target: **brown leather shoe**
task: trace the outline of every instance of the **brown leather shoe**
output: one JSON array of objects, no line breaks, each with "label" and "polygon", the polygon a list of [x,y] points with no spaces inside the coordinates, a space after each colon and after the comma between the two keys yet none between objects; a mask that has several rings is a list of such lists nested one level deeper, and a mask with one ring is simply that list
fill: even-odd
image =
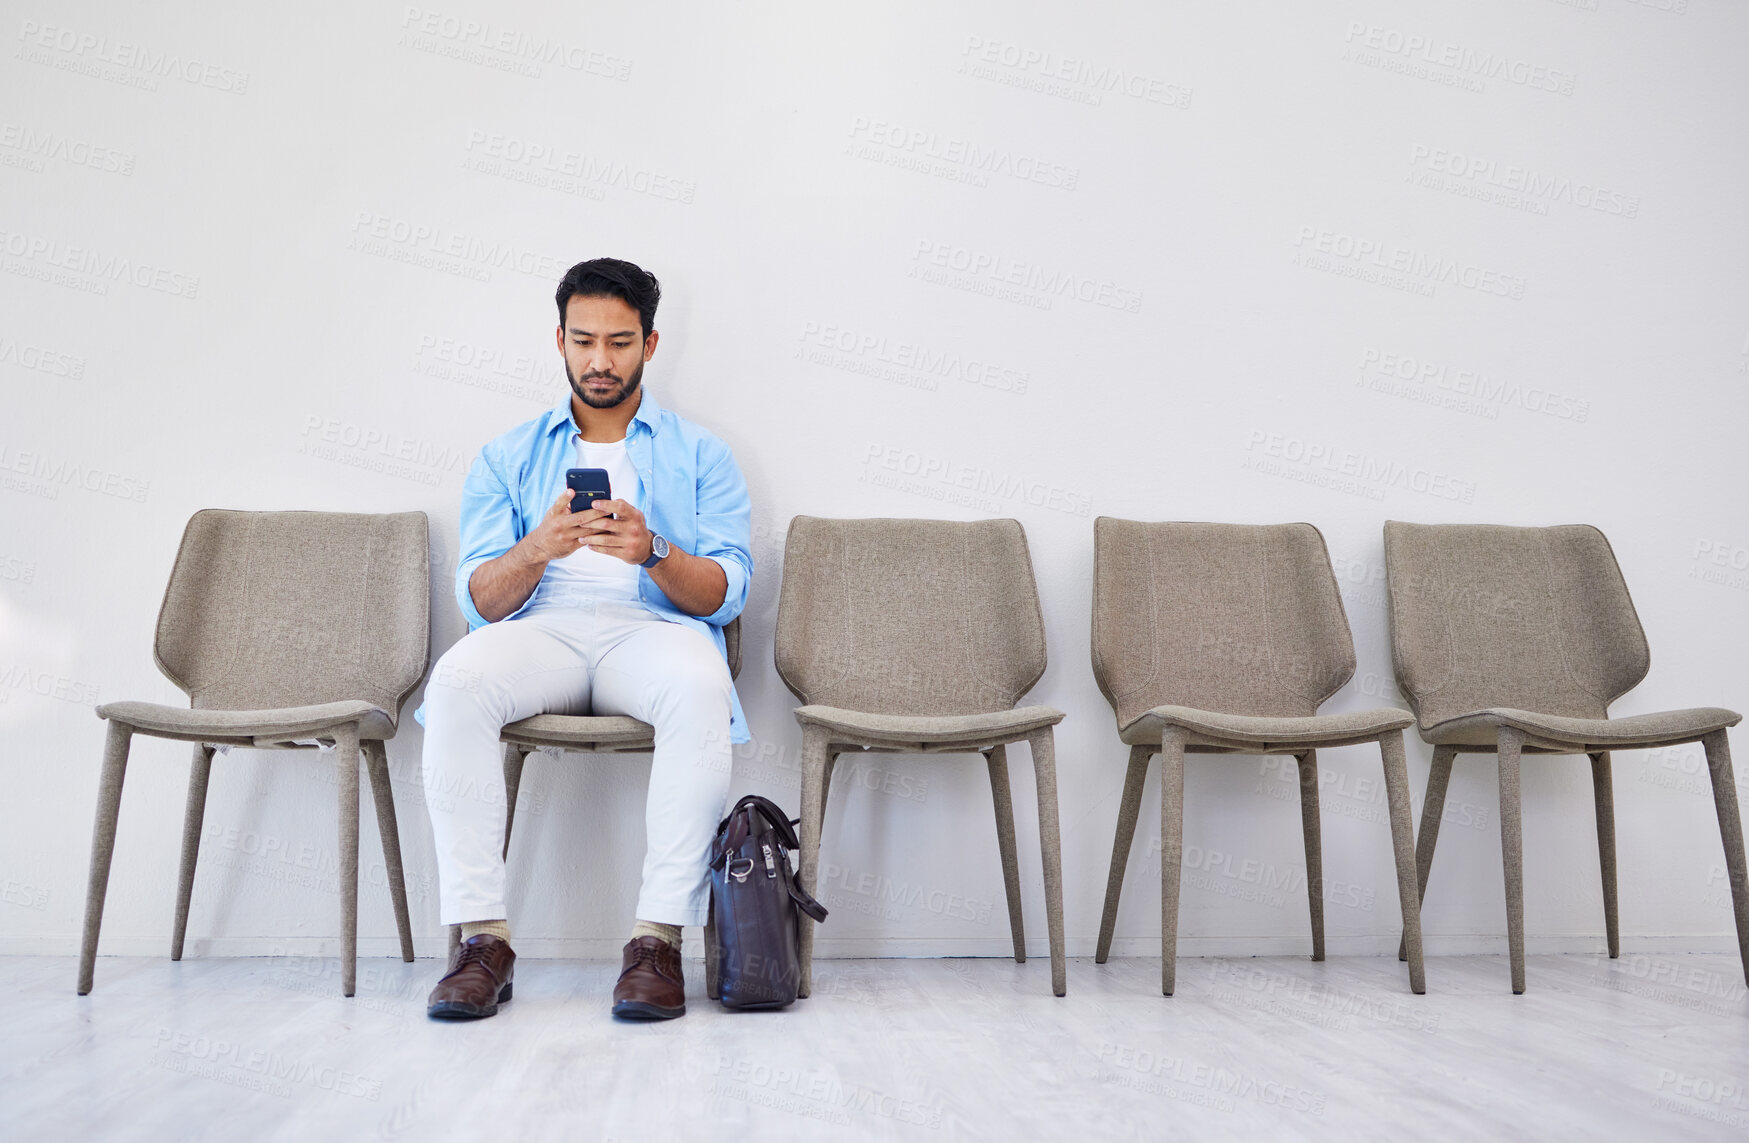
[{"label": "brown leather shoe", "polygon": [[515,954],[507,942],[493,935],[482,933],[460,944],[445,976],[441,978],[428,999],[428,1016],[440,1019],[473,1019],[496,1015],[499,1004],[511,999]]},{"label": "brown leather shoe", "polygon": [[622,972],[614,989],[613,1016],[631,1019],[670,1019],[685,1014],[684,983],[679,950],[656,936],[643,936],[632,940],[624,947]]}]

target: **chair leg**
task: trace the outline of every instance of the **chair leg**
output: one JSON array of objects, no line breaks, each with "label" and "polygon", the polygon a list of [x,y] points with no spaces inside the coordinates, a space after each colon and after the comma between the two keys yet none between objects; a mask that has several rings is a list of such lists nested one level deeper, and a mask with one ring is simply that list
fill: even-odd
[{"label": "chair leg", "polygon": [[[811,726],[804,729],[802,766],[800,856],[798,875],[804,890],[811,895],[817,895],[817,867],[824,813],[826,787],[831,761],[828,755],[828,735],[823,729]],[[798,995],[805,998],[811,994],[811,967],[815,922],[804,915],[800,919],[800,942],[801,979]]]},{"label": "chair leg", "polygon": [[1735,925],[1746,984],[1749,984],[1749,864],[1746,860],[1744,838],[1726,731],[1721,729],[1704,736],[1703,741],[1709,767],[1732,895]]},{"label": "chair leg", "polygon": [[92,989],[97,945],[113,852],[124,778],[133,730],[131,726],[110,719],[108,727],[94,826],[81,954],[76,994],[87,995]]},{"label": "chair leg", "polygon": [[[1417,898],[1423,903],[1430,872],[1456,749],[1449,746],[1436,746],[1433,753],[1427,788],[1425,792],[1416,846],[1417,882]],[[1400,940],[1399,960],[1407,960],[1406,936]]]},{"label": "chair leg", "polygon": [[502,762],[506,796],[506,807],[504,841],[501,857],[507,861],[510,839],[522,775],[528,751],[520,745],[505,743]]},{"label": "chair leg", "polygon": [[406,964],[414,961],[414,954],[409,911],[396,815],[385,744],[382,740],[369,740],[361,744],[370,781],[379,833],[383,850],[386,877],[391,895],[403,960]]},{"label": "chair leg", "polygon": [[1066,949],[1062,905],[1061,836],[1053,730],[1048,727],[1031,734],[1028,739],[1035,771],[1047,925],[1052,967],[1051,973],[1053,994],[1059,997],[1066,995]]},{"label": "chair leg", "polygon": [[1608,954],[1611,959],[1619,958],[1619,937],[1616,857],[1611,757],[1609,751],[1590,754],[1592,773]]},{"label": "chair leg", "polygon": [[1403,924],[1403,935],[1412,993],[1423,994],[1425,990],[1423,951],[1420,917],[1420,894],[1417,877],[1410,795],[1402,732],[1391,732],[1380,740],[1380,746]]},{"label": "chair leg", "polygon": [[195,875],[214,748],[210,744],[196,743],[194,749],[188,788],[171,947],[171,959],[178,962],[182,959],[191,898]]},{"label": "chair leg", "polygon": [[1313,943],[1312,960],[1322,962],[1325,958],[1324,925],[1324,890],[1321,865],[1321,836],[1318,777],[1316,751],[1312,750],[1297,756],[1299,788],[1306,866],[1306,877]]},{"label": "chair leg", "polygon": [[705,989],[707,997],[714,1000],[720,998],[719,974],[719,963],[720,951],[715,920],[714,890],[707,903],[707,912],[704,927],[704,955]]},{"label": "chair leg", "polygon": [[822,815],[828,803],[831,781],[839,753],[828,750],[824,769],[822,774],[819,798]]},{"label": "chair leg", "polygon": [[1104,964],[1107,960],[1114,933],[1122,885],[1137,823],[1148,764],[1152,753],[1152,746],[1132,746],[1118,812],[1112,855],[1096,952],[1096,963]]},{"label": "chair leg", "polygon": [[1161,746],[1161,858],[1162,989],[1165,996],[1173,995],[1175,989],[1176,943],[1181,875],[1185,736],[1180,729],[1168,729],[1163,736]]},{"label": "chair leg", "polygon": [[985,754],[992,793],[1015,961],[1025,963],[1025,944],[1017,853],[1010,784],[1005,745],[997,745]]},{"label": "chair leg", "polygon": [[341,920],[341,940],[340,957],[344,995],[351,998],[356,992],[358,853],[360,811],[359,793],[359,743],[356,723],[338,728],[335,732],[339,794],[338,829]]},{"label": "chair leg", "polygon": [[1499,727],[1497,747],[1499,772],[1501,833],[1512,988],[1514,994],[1522,994],[1525,989],[1522,847],[1520,772],[1522,734],[1513,727]]}]

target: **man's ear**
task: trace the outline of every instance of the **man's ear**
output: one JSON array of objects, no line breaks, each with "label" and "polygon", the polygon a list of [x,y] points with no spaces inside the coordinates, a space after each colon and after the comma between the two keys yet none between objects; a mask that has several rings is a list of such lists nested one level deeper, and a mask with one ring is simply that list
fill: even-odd
[{"label": "man's ear", "polygon": [[565,336],[564,324],[561,320],[556,329],[556,343],[562,356],[564,352]]},{"label": "man's ear", "polygon": [[651,330],[645,340],[643,360],[647,362],[652,358],[656,349],[659,337],[659,332],[655,330]]}]

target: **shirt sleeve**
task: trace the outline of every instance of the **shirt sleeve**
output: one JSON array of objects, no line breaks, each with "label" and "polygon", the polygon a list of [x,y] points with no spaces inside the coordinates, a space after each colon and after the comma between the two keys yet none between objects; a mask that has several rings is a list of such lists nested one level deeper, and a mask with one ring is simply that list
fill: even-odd
[{"label": "shirt sleeve", "polygon": [[725,570],[726,588],[722,605],[712,614],[700,617],[718,627],[726,625],[739,615],[746,604],[753,567],[751,548],[751,504],[746,482],[728,447],[719,440],[711,440],[703,447],[708,450],[701,460],[697,499],[697,550],[692,554],[714,560]]},{"label": "shirt sleeve", "polygon": [[457,601],[471,631],[489,624],[474,604],[469,586],[472,574],[481,565],[507,552],[520,538],[517,506],[501,474],[491,462],[486,450],[482,450],[473,463],[464,484],[459,523],[459,559],[456,575],[455,590]]}]

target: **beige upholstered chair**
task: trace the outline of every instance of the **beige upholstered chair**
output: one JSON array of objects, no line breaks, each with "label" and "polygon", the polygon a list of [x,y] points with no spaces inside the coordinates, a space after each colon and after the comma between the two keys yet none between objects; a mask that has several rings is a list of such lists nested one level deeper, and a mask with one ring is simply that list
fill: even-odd
[{"label": "beige upholstered chair", "polygon": [[[506,790],[506,817],[503,856],[507,858],[517,798],[526,759],[531,752],[544,749],[596,754],[651,753],[654,748],[654,729],[650,724],[627,716],[540,714],[505,725],[500,736],[504,745],[503,766]],[[740,621],[738,617],[723,627],[727,659],[732,678],[738,678],[741,667]],[[714,980],[715,962],[708,954],[714,925],[707,924],[707,986]],[[460,941],[460,925],[448,926],[451,957]]]},{"label": "beige upholstered chair", "polygon": [[[814,893],[823,818],[833,765],[841,753],[857,749],[904,753],[980,753],[985,757],[992,788],[1015,960],[1024,963],[1025,947],[1006,745],[1029,741],[1036,779],[1053,992],[1065,995],[1066,971],[1061,905],[1061,859],[1052,728],[1064,715],[1049,707],[1014,705],[1044,674],[1046,655],[1042,619],[1025,535],[1018,521],[1004,519],[967,522],[890,519],[826,519],[797,516],[788,529],[774,656],[780,677],[803,704],[795,713],[803,731],[800,879]],[[802,919],[802,996],[811,991],[812,920]]]},{"label": "beige upholstered chair", "polygon": [[355,993],[360,751],[368,768],[404,961],[414,957],[385,742],[395,734],[401,706],[428,668],[429,602],[428,524],[422,511],[383,515],[202,510],[186,526],[160,611],[153,650],[160,670],[191,698],[189,709],[144,702],[107,702],[95,712],[109,723],[94,832],[78,992],[90,992],[130,742],[134,733],[195,743],[187,800],[171,957],[181,959],[215,745],[284,749],[312,739],[337,746],[343,991]]},{"label": "beige upholstered chair", "polygon": [[1401,730],[1414,720],[1395,708],[1317,715],[1317,708],[1348,681],[1356,667],[1351,635],[1321,534],[1309,523],[1257,526],[1207,523],[1145,523],[1102,517],[1095,522],[1095,569],[1092,637],[1094,674],[1115,712],[1121,741],[1131,747],[1095,960],[1107,960],[1150,756],[1162,759],[1161,805],[1163,993],[1174,994],[1183,815],[1183,766],[1185,753],[1294,755],[1298,765],[1314,961],[1324,959],[1322,875],[1316,749],[1377,741],[1382,759],[1413,993],[1424,993],[1410,801]]},{"label": "beige upholstered chair", "polygon": [[1390,521],[1384,531],[1393,659],[1398,684],[1417,715],[1421,737],[1435,747],[1421,821],[1418,854],[1419,891],[1424,896],[1454,756],[1462,751],[1498,754],[1501,831],[1513,993],[1525,991],[1519,760],[1523,754],[1588,754],[1591,761],[1609,956],[1619,955],[1611,750],[1653,748],[1700,741],[1708,760],[1732,890],[1739,947],[1749,981],[1749,897],[1743,837],[1725,730],[1742,717],[1733,711],[1707,707],[1609,719],[1607,706],[1643,679],[1650,665],[1647,642],[1611,547],[1599,529],[1584,525],[1532,528],[1480,525],[1420,525]]}]

